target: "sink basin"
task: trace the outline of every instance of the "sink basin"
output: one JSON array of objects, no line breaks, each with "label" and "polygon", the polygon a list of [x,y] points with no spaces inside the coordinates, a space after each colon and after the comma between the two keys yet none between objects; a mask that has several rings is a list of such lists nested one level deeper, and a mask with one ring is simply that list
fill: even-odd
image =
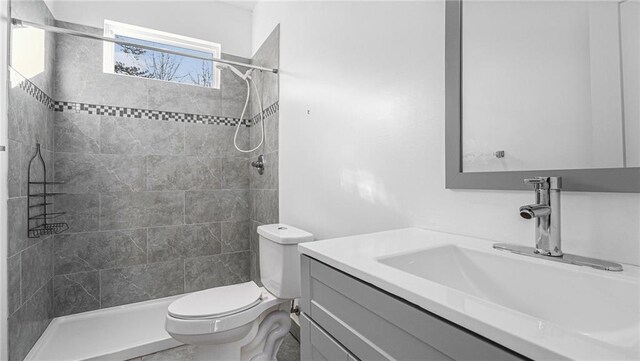
[{"label": "sink basin", "polygon": [[385,291],[411,304],[501,345],[519,354],[534,360],[615,360],[640,361],[640,267],[625,263],[621,272],[612,272],[515,254],[494,249],[496,241],[417,228],[395,230],[306,243],[298,247],[304,254]]},{"label": "sink basin", "polygon": [[446,245],[402,254],[377,258],[378,262],[418,277],[543,321],[549,321],[563,328],[575,331],[598,342],[625,348],[637,349],[640,336],[640,289],[637,279],[610,275],[605,271],[585,271],[584,267],[561,265],[543,260],[530,260],[525,257],[491,250],[479,250],[453,245]]}]

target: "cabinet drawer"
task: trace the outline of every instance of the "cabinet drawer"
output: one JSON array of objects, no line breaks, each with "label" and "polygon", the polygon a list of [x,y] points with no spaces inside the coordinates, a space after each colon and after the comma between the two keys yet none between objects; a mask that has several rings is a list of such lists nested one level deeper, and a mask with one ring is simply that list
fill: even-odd
[{"label": "cabinet drawer", "polygon": [[308,361],[355,361],[355,358],[342,346],[303,313],[300,316],[301,328],[301,360]]},{"label": "cabinet drawer", "polygon": [[300,306],[308,316],[358,358],[364,360],[501,360],[521,360],[525,358],[460,327],[374,287],[306,256],[302,257],[302,271],[303,293]]}]

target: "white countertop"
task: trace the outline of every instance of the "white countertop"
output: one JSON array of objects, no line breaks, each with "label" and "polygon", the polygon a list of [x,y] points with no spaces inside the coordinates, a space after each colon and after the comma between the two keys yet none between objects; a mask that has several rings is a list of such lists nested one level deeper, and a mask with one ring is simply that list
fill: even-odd
[{"label": "white countertop", "polygon": [[588,334],[561,327],[550,320],[539,319],[483,299],[380,263],[379,258],[447,245],[454,245],[486,252],[498,252],[505,257],[511,257],[523,262],[541,262],[548,266],[557,268],[559,272],[566,271],[597,275],[622,279],[633,284],[640,279],[639,267],[624,265],[624,272],[609,272],[559,263],[493,250],[494,241],[415,228],[396,230],[299,244],[300,252],[397,296],[508,348],[532,359],[631,360],[640,358],[640,341],[603,343],[594,341]]}]

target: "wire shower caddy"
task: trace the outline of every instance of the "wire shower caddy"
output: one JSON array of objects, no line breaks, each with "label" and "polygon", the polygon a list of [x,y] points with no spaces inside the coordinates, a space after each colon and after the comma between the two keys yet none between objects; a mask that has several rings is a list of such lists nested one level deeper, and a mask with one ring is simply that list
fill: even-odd
[{"label": "wire shower caddy", "polygon": [[[58,184],[62,184],[62,182],[51,182],[46,180],[46,164],[42,156],[40,144],[36,144],[36,152],[30,160],[28,166],[27,186],[28,202],[27,208],[28,228],[28,238],[38,238],[44,235],[59,234],[69,229],[68,223],[62,222],[48,222],[51,220],[59,217],[65,214],[65,212],[50,212],[49,210],[53,203],[51,198],[65,193],[47,191],[47,186],[52,186]],[[32,179],[32,165],[40,168],[42,173],[42,179]],[[34,192],[33,188],[38,188]],[[36,173],[35,177],[39,176]]]}]

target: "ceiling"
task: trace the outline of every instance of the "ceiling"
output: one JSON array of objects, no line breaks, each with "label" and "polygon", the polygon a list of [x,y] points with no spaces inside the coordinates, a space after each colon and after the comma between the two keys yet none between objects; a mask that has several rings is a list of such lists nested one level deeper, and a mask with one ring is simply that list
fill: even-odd
[{"label": "ceiling", "polygon": [[259,0],[218,0],[225,3],[226,3],[251,11],[253,11],[254,7],[255,7]]}]

